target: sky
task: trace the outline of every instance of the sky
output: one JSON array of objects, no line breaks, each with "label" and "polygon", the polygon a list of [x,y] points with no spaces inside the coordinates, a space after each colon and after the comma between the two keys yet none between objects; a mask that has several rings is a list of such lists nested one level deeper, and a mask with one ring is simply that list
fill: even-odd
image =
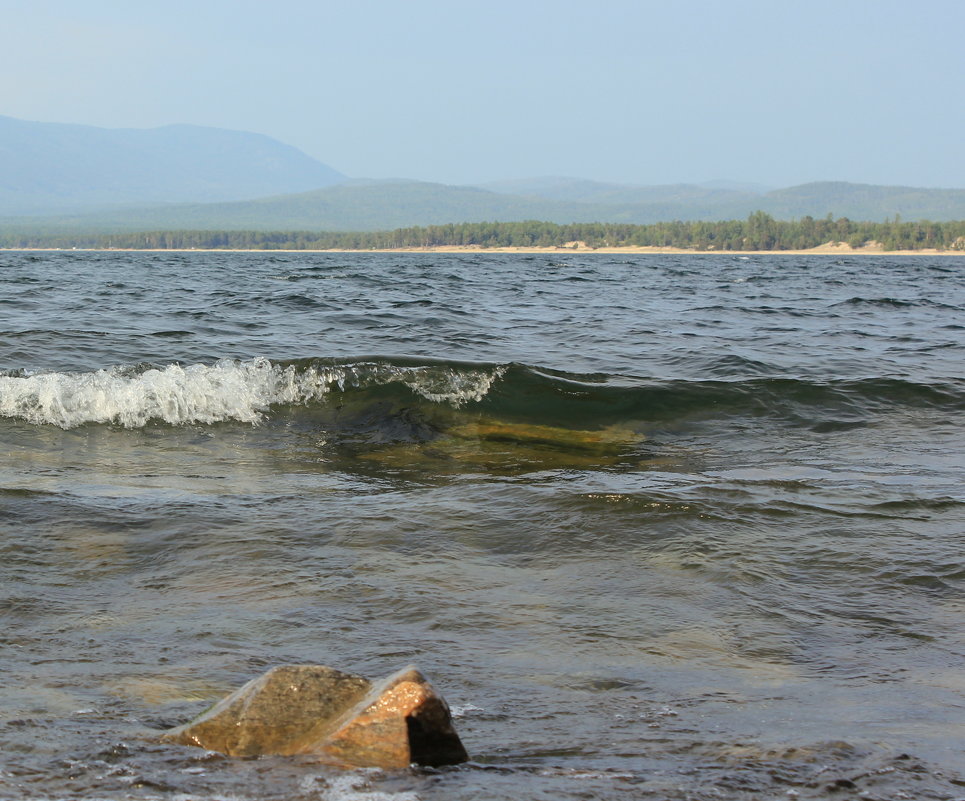
[{"label": "sky", "polygon": [[721,179],[780,187],[821,180],[965,189],[965,0],[454,0],[0,0],[4,34],[0,57],[0,114],[30,120],[134,129],[184,123],[259,132],[291,144],[351,177],[404,178],[459,184],[552,175],[634,184],[696,183]]}]

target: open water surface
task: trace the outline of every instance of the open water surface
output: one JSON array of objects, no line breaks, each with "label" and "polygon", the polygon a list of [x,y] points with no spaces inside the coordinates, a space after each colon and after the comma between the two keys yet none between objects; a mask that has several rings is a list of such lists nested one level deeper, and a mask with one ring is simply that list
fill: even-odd
[{"label": "open water surface", "polygon": [[[937,257],[111,253],[0,253],[0,799],[383,801],[527,799],[965,799],[965,259]],[[307,662],[378,677],[414,661],[448,698],[472,763],[443,770],[337,772],[298,759],[236,759],[156,742],[156,737],[274,664]]]}]

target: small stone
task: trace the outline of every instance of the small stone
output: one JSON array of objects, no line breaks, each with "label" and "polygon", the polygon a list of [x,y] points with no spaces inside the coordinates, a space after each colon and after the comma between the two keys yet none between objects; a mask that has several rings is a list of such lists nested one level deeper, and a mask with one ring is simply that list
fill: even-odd
[{"label": "small stone", "polygon": [[276,667],[237,690],[190,723],[163,734],[162,741],[196,746],[234,756],[275,755],[311,755],[333,764],[352,767],[406,768],[413,763],[434,766],[460,763],[469,758],[453,727],[448,706],[422,673],[410,666],[375,684],[362,677],[323,666],[293,665]]}]

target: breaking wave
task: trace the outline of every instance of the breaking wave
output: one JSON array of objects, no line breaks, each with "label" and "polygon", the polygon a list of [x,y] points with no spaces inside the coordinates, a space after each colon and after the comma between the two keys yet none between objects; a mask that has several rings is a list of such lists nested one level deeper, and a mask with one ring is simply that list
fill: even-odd
[{"label": "breaking wave", "polygon": [[84,373],[9,374],[0,376],[0,417],[20,419],[35,424],[51,424],[67,429],[90,423],[109,423],[135,429],[153,421],[174,425],[214,423],[224,421],[259,423],[274,406],[302,406],[323,401],[330,392],[398,383],[430,402],[460,405],[481,399],[501,373],[501,369],[459,370],[442,365],[397,365],[377,362],[337,365],[285,363],[275,364],[261,357],[248,361],[222,360],[212,365],[120,366]]},{"label": "breaking wave", "polygon": [[386,415],[416,409],[431,415],[455,409],[478,410],[491,417],[581,429],[644,421],[660,424],[685,420],[772,416],[794,425],[832,428],[837,424],[858,425],[895,408],[965,410],[965,382],[955,379],[928,385],[886,376],[820,382],[812,379],[754,377],[731,380],[660,380],[604,374],[579,374],[518,364],[494,364],[373,357],[355,361],[308,359],[274,362],[261,358],[246,361],[224,360],[212,364],[116,366],[85,373],[0,373],[0,417],[69,428],[87,424],[112,424],[135,429],[154,422],[173,425],[208,424],[230,421],[257,424],[284,410],[326,409],[330,418],[341,410],[384,409]]}]

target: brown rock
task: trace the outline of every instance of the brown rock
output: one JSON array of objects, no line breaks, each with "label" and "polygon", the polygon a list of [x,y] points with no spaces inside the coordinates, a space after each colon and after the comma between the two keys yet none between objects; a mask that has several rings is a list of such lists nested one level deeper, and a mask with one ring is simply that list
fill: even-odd
[{"label": "brown rock", "polygon": [[164,741],[201,747],[234,756],[271,755],[311,755],[342,766],[404,768],[413,763],[435,766],[460,763],[469,758],[454,730],[447,705],[421,672],[410,666],[373,685],[364,678],[322,666],[294,665],[277,667],[250,682],[189,723],[163,734]]},{"label": "brown rock", "polygon": [[318,730],[357,702],[371,690],[371,683],[362,677],[344,673],[325,666],[301,665],[278,666],[245,685],[216,704],[193,721],[166,733],[162,739],[187,745],[194,745],[233,756],[248,756],[264,754],[290,755],[300,753],[317,739]]},{"label": "brown rock", "polygon": [[423,674],[412,666],[392,675],[377,685],[362,699],[339,719],[323,745],[324,752],[340,761],[359,766],[377,766],[402,769],[412,763],[435,766],[465,762],[468,756],[452,725],[451,716],[447,705]]}]

